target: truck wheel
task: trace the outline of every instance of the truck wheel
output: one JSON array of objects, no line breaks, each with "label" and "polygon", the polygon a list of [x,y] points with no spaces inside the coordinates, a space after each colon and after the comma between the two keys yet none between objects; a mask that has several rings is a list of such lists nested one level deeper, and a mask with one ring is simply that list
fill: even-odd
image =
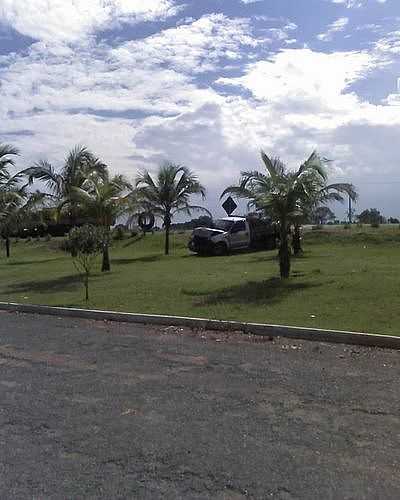
[{"label": "truck wheel", "polygon": [[227,248],[226,244],[223,243],[219,243],[215,245],[214,250],[214,255],[217,256],[222,256],[227,254]]}]

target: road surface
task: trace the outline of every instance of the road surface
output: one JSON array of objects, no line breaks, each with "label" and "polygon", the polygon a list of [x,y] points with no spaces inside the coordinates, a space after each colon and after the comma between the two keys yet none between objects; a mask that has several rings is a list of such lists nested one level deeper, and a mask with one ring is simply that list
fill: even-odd
[{"label": "road surface", "polygon": [[196,499],[396,499],[400,498],[400,353],[395,351],[283,340],[273,341],[236,334],[229,335],[210,332],[193,332],[177,328],[151,327],[0,312],[0,499],[37,499],[79,498]]}]

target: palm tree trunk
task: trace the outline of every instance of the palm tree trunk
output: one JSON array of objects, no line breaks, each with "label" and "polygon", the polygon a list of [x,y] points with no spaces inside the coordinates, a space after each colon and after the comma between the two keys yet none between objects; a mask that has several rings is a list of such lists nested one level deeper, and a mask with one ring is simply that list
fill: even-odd
[{"label": "palm tree trunk", "polygon": [[280,262],[280,275],[281,279],[285,279],[289,278],[290,274],[290,269],[291,265],[290,260],[290,252],[289,243],[287,223],[283,223],[285,224],[281,224],[280,235],[279,264]]},{"label": "palm tree trunk", "polygon": [[294,255],[297,256],[301,254],[302,253],[301,242],[301,232],[300,225],[295,223],[293,236],[292,240],[292,244]]},{"label": "palm tree trunk", "polygon": [[103,251],[102,268],[102,272],[106,272],[110,271],[111,267],[110,268],[109,248],[109,228],[105,228],[105,233],[103,247]]},{"label": "palm tree trunk", "polygon": [[169,249],[170,231],[170,227],[171,226],[167,225],[165,227],[165,255],[169,255]]},{"label": "palm tree trunk", "polygon": [[102,268],[102,272],[106,272],[110,271],[110,267],[109,250],[108,242],[106,243],[104,243],[103,249]]},{"label": "palm tree trunk", "polygon": [[169,255],[170,241],[170,234],[171,216],[168,214],[167,214],[164,219],[165,231],[165,255]]},{"label": "palm tree trunk", "polygon": [[6,257],[9,258],[10,256],[10,238],[7,236],[5,240],[6,248]]}]

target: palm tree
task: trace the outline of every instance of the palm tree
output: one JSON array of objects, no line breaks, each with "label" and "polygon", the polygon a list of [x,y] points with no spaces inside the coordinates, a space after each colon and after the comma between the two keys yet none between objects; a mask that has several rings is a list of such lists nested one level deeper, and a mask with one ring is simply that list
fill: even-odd
[{"label": "palm tree", "polygon": [[13,188],[18,184],[20,176],[18,174],[13,176],[9,171],[10,167],[14,167],[15,163],[13,157],[15,156],[19,156],[19,150],[11,145],[5,144],[0,144],[0,192],[8,191]]},{"label": "palm tree", "polygon": [[35,219],[37,212],[37,208],[42,205],[43,201],[47,195],[38,192],[32,193],[27,192],[25,186],[17,190],[0,193],[0,234],[5,239],[6,247],[6,257],[10,258],[10,237],[17,232],[22,226],[27,224]]},{"label": "palm tree", "polygon": [[[325,182],[321,184],[317,181],[315,184],[315,192],[308,191],[303,199],[301,203],[302,207],[301,213],[294,221],[294,229],[292,241],[293,250],[295,255],[298,255],[302,253],[301,242],[301,226],[305,221],[310,219],[318,206],[325,206],[330,202],[334,201],[343,203],[346,195],[353,201],[357,201],[358,195],[355,187],[349,183],[342,183],[326,184],[327,178],[325,174]],[[328,160],[323,160],[325,164]]]},{"label": "palm tree", "polygon": [[10,211],[20,202],[21,196],[19,193],[19,185],[20,175],[12,175],[10,172],[10,167],[14,167],[15,163],[13,157],[19,155],[19,150],[11,145],[5,144],[0,144],[0,226],[1,236],[5,239],[7,258],[10,254],[10,242],[7,229],[9,216]]},{"label": "palm tree", "polygon": [[302,216],[305,203],[309,198],[310,194],[320,191],[326,183],[326,174],[324,166],[325,160],[321,159],[315,152],[303,163],[297,171],[289,171],[285,165],[277,158],[270,158],[261,150],[261,158],[267,170],[266,174],[257,171],[243,172],[238,186],[229,186],[221,196],[221,198],[227,194],[250,200],[249,204],[273,217],[279,224],[280,243],[279,254],[280,274],[281,278],[288,278],[290,274],[291,254],[289,243],[289,237],[292,225],[298,216]]},{"label": "palm tree", "polygon": [[186,167],[170,163],[167,163],[160,167],[154,179],[148,171],[142,172],[137,178],[136,182],[137,194],[144,204],[152,211],[154,215],[162,218],[165,230],[165,255],[169,254],[169,246],[170,229],[173,217],[177,214],[183,212],[190,215],[192,210],[202,210],[209,213],[205,208],[198,206],[190,205],[190,199],[192,195],[200,195],[204,200],[206,191],[199,181],[196,175]]},{"label": "palm tree", "polygon": [[77,205],[72,202],[71,194],[75,188],[80,188],[86,180],[92,175],[97,175],[101,177],[108,177],[107,166],[102,162],[90,151],[84,146],[75,146],[69,153],[60,171],[56,170],[47,160],[41,160],[31,167],[20,173],[28,177],[29,183],[39,180],[44,183],[48,192],[56,202],[59,213],[64,210],[68,205],[69,215],[74,225],[76,223],[79,213]]},{"label": "palm tree", "polygon": [[111,178],[107,175],[93,174],[82,183],[81,187],[74,186],[71,190],[71,202],[79,208],[84,209],[85,213],[94,218],[99,226],[103,227],[104,233],[102,271],[110,271],[109,247],[110,235],[110,227],[114,222],[116,218],[124,212],[130,196],[133,189],[131,185],[122,175],[118,175]]}]

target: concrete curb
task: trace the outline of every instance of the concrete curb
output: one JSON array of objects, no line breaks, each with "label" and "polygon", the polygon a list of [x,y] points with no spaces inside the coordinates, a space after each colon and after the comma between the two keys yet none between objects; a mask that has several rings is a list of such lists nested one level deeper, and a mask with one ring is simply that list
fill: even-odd
[{"label": "concrete curb", "polygon": [[0,302],[0,310],[4,311],[57,316],[61,317],[82,318],[100,321],[107,321],[168,326],[178,326],[206,330],[229,331],[241,331],[248,334],[323,342],[349,344],[373,347],[400,349],[400,337],[362,333],[297,327],[251,323],[245,323],[233,321],[225,321],[175,316],[155,315],[117,312],[71,308]]}]

